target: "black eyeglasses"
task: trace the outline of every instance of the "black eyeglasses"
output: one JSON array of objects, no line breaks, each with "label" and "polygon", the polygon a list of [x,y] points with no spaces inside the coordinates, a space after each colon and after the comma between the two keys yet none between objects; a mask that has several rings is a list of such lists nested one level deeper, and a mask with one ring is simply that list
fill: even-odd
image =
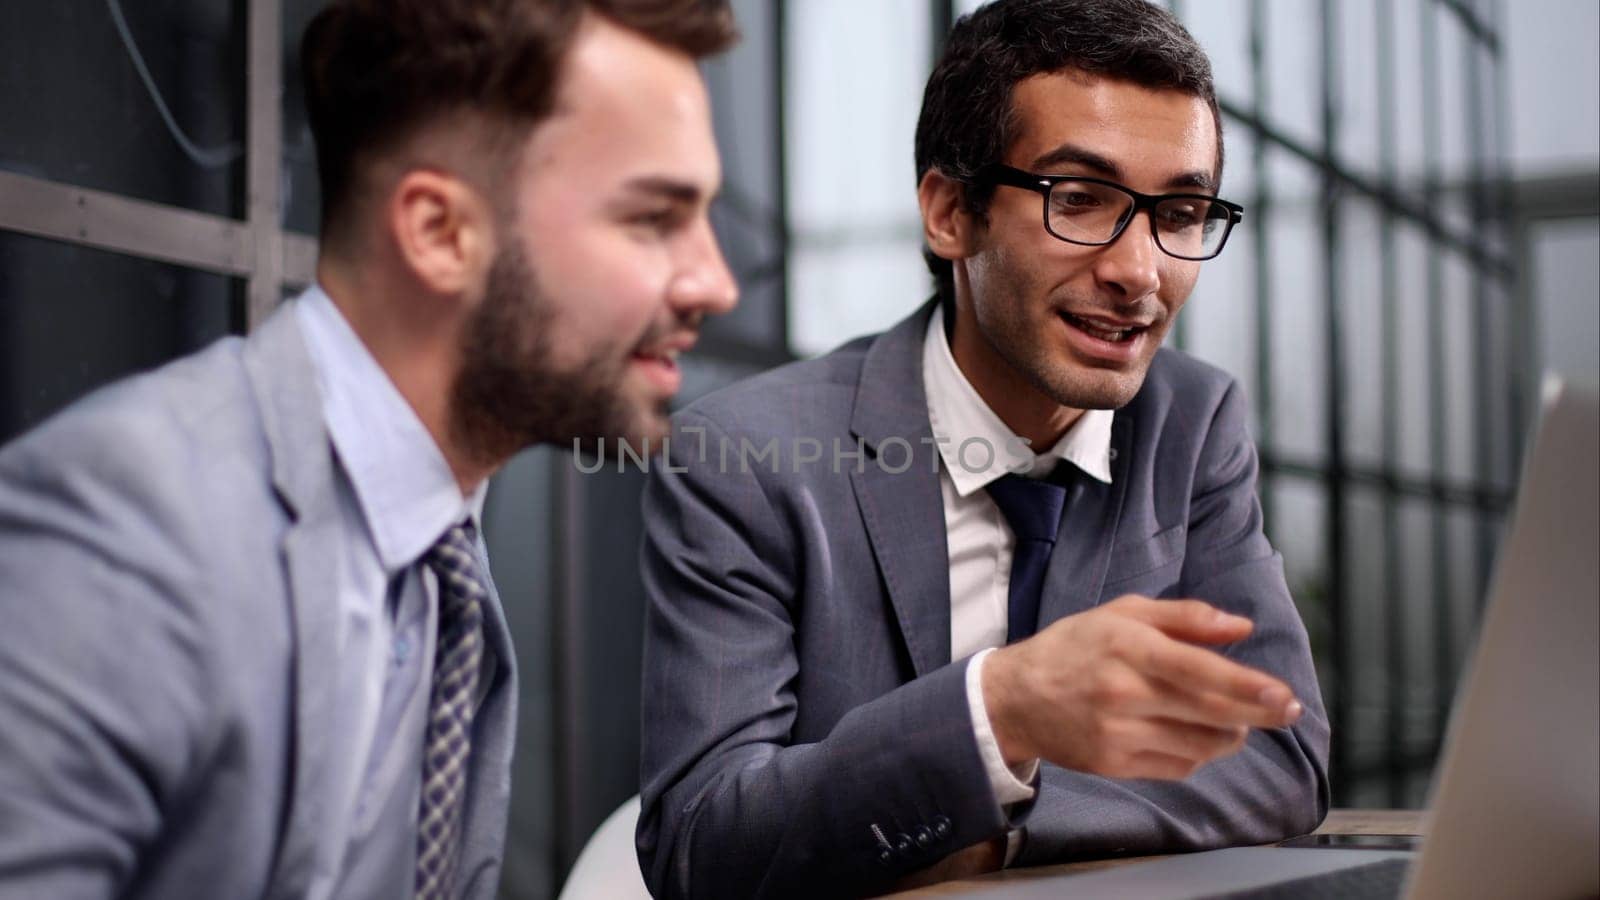
[{"label": "black eyeglasses", "polygon": [[1034,191],[1044,198],[1044,226],[1051,235],[1066,242],[1090,246],[1104,246],[1115,242],[1140,210],[1149,210],[1153,239],[1164,253],[1180,259],[1198,261],[1218,256],[1233,226],[1242,220],[1243,207],[1205,194],[1178,194],[1146,195],[1111,181],[1083,176],[1036,175],[1004,164],[992,164],[979,172],[978,179],[989,184],[1012,186]]}]

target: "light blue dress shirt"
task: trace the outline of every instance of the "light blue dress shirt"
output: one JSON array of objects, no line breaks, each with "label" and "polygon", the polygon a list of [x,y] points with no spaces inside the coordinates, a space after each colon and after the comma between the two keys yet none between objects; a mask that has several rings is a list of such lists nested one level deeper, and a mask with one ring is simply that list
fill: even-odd
[{"label": "light blue dress shirt", "polygon": [[[416,805],[436,634],[438,586],[421,558],[448,528],[464,520],[479,521],[486,486],[464,496],[439,447],[398,390],[323,290],[314,286],[292,301],[324,400],[323,411],[339,478],[339,575],[327,598],[340,609],[338,719],[348,729],[337,738],[347,751],[330,783],[337,786],[329,800],[324,839],[330,868],[315,879],[310,900],[344,896],[339,887],[348,871],[376,865],[401,868],[395,883],[409,888],[410,875],[400,861],[414,845]],[[391,818],[402,809],[412,817],[402,829]]]}]

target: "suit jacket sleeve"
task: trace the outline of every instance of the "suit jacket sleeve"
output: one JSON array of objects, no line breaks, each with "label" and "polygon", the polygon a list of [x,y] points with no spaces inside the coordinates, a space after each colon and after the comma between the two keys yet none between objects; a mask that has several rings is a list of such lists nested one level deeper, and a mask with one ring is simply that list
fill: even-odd
[{"label": "suit jacket sleeve", "polygon": [[0,724],[0,898],[108,898],[121,894],[137,876],[140,854],[159,838],[166,812],[182,803],[186,784],[208,764],[203,755],[207,685],[215,685],[193,603],[201,594],[188,560],[173,550],[171,504],[162,501],[150,455],[164,450],[131,440],[121,431],[57,426],[0,452]]},{"label": "suit jacket sleeve", "polygon": [[1252,636],[1224,650],[1228,657],[1278,676],[1291,685],[1306,709],[1293,728],[1252,731],[1242,752],[1209,765],[1182,782],[1114,780],[1044,765],[1041,790],[1016,864],[1051,864],[1078,857],[1182,851],[1271,842],[1313,830],[1328,811],[1327,763],[1329,735],[1306,633],[1285,584],[1282,562],[1265,537],[1256,492],[1258,462],[1246,425],[1245,403],[1237,386],[1230,383],[1211,419],[1199,457],[1189,509],[1186,555],[1178,585],[1170,594],[1200,599],[1255,621]]},{"label": "suit jacket sleeve", "polygon": [[[789,739],[797,707],[791,684],[800,664],[793,644],[798,550],[755,472],[722,471],[715,453],[701,453],[680,433],[664,466],[658,464],[645,493],[646,533],[641,560],[648,599],[643,675],[642,804],[636,844],[647,883],[658,898],[834,896],[882,891],[898,876],[933,863],[950,852],[1004,832],[1009,823],[994,797],[970,726],[963,659],[852,710],[819,742],[799,745]],[[687,415],[679,423],[705,427],[707,442],[720,442],[724,434],[704,418]]]}]

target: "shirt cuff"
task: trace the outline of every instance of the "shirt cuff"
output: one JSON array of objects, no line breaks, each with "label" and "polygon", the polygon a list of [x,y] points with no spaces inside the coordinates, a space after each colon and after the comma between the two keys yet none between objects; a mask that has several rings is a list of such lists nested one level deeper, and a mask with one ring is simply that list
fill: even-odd
[{"label": "shirt cuff", "polygon": [[1013,829],[1008,832],[1006,839],[1006,848],[1002,868],[1007,868],[1011,867],[1021,848],[1023,829]]},{"label": "shirt cuff", "polygon": [[[966,671],[966,689],[972,724],[978,748],[996,798],[1002,807],[1033,799],[1036,792],[1032,785],[1038,773],[1039,762],[1036,758],[1015,768],[1006,766],[994,734],[983,696],[981,676],[984,660],[997,648],[988,648],[972,656]],[[1014,853],[1015,839],[1008,840],[1008,857]]]}]

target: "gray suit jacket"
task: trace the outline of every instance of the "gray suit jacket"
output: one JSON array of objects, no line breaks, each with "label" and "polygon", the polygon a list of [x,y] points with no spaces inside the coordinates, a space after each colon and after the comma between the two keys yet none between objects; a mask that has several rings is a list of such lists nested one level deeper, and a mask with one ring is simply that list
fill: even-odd
[{"label": "gray suit jacket", "polygon": [[[1114,417],[1111,485],[1084,476],[1073,482],[1043,590],[1041,622],[1050,622],[1127,593],[1200,598],[1255,620],[1255,633],[1226,654],[1288,680],[1308,709],[1293,729],[1253,732],[1244,750],[1180,783],[1112,780],[1044,765],[1036,800],[1008,821],[995,800],[972,733],[964,682],[965,660],[951,661],[948,556],[938,472],[921,375],[921,350],[931,304],[880,337],[860,339],[820,359],[787,366],[702,399],[679,415],[667,465],[658,464],[646,491],[643,563],[647,592],[641,816],[636,841],[647,880],[658,897],[840,896],[871,893],[957,849],[1025,827],[1018,864],[1265,842],[1312,830],[1326,812],[1328,731],[1305,631],[1286,588],[1280,560],[1263,535],[1256,493],[1257,463],[1239,390],[1225,374],[1176,352],[1161,350],[1139,395]],[[835,447],[850,453],[861,441],[867,458],[834,464]],[[779,459],[760,456],[776,434]]]},{"label": "gray suit jacket", "polygon": [[[319,839],[328,775],[350,726],[334,719],[335,583],[327,536],[335,527],[334,463],[311,363],[293,316],[285,311],[246,340],[227,339],[196,355],[98,392],[0,451],[0,898],[298,898],[337,850]],[[506,629],[497,598],[486,612],[487,645],[497,661],[476,721],[459,881],[462,896],[490,899],[497,889],[507,807],[516,686]],[[347,881],[342,897],[393,896],[394,873],[381,873],[382,885]]]}]

